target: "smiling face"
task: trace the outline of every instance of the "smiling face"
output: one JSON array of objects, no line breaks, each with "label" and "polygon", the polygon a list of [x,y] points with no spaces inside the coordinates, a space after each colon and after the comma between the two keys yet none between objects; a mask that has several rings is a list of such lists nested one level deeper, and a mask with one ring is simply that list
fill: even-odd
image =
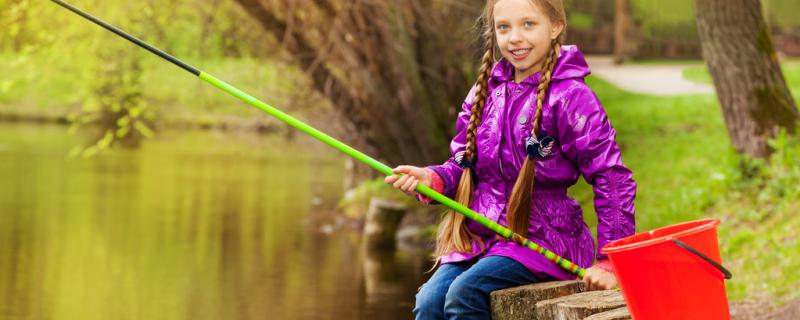
[{"label": "smiling face", "polygon": [[554,23],[542,9],[529,0],[500,0],[495,3],[493,10],[494,26],[497,43],[502,56],[515,67],[515,82],[520,82],[541,69],[551,49],[551,41],[559,36],[564,27],[563,23]]}]

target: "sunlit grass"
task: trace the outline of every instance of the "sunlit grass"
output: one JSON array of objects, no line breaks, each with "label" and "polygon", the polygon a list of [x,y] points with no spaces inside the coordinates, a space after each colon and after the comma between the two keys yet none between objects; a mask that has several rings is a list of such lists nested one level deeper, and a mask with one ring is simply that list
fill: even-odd
[{"label": "sunlit grass", "polygon": [[[792,59],[787,59],[781,63],[781,68],[785,79],[789,88],[797,101],[800,96],[800,59],[794,58]],[[713,82],[706,66],[689,67],[682,72],[685,79],[699,83],[710,84]]]},{"label": "sunlit grass", "polygon": [[[697,218],[703,217],[707,209],[722,190],[726,177],[730,176],[728,163],[732,161],[733,156],[716,100],[713,96],[707,95],[672,97],[656,97],[625,92],[599,79],[593,77],[588,80],[591,87],[596,91],[608,114],[610,120],[617,131],[617,139],[622,149],[624,163],[631,168],[638,185],[636,202],[637,216],[637,230],[642,231]],[[594,226],[596,220],[593,211],[591,188],[582,181],[573,193],[583,204],[589,224]]]}]

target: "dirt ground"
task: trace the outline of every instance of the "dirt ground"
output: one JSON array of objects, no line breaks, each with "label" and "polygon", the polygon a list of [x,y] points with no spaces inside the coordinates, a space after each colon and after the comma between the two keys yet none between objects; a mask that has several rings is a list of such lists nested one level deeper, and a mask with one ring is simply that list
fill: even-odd
[{"label": "dirt ground", "polygon": [[732,302],[730,305],[731,320],[753,320],[757,319],[772,320],[789,320],[800,319],[800,299],[796,299],[778,308],[774,307],[770,301],[759,301],[753,300]]}]

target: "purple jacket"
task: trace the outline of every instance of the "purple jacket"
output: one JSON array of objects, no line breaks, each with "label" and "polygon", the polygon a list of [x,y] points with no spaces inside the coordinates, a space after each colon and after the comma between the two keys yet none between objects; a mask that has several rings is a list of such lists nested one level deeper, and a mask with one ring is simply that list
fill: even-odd
[{"label": "purple jacket", "polygon": [[[556,140],[553,154],[543,160],[536,160],[535,187],[530,218],[528,238],[584,268],[591,266],[596,258],[605,259],[598,249],[610,241],[632,235],[635,229],[634,204],[636,185],[631,172],[622,162],[620,151],[615,139],[615,132],[594,92],[585,84],[584,79],[590,72],[584,57],[576,46],[562,46],[562,52],[557,62],[543,112],[541,129]],[[469,208],[506,227],[506,205],[525,157],[524,141],[531,131],[539,73],[533,75],[518,84],[513,81],[514,69],[510,63],[502,58],[493,68],[488,87],[489,91],[481,123],[476,132],[477,160],[475,168],[478,180]],[[454,253],[441,257],[441,263],[458,262],[480,256],[505,256],[520,262],[539,277],[561,279],[575,279],[572,275],[528,248],[495,238],[493,232],[470,219],[467,225],[470,230],[484,239],[488,249],[482,252],[473,244],[474,251],[470,254]],[[581,208],[577,202],[567,195],[567,189],[577,182],[580,174],[592,185],[595,195],[594,204],[598,219],[598,246],[596,247],[589,228],[584,222]],[[464,150],[468,121],[475,94],[474,86],[465,101],[457,120],[457,132],[451,143],[452,155]],[[428,166],[442,178],[445,195],[452,198],[462,170],[452,158],[440,166]]]}]

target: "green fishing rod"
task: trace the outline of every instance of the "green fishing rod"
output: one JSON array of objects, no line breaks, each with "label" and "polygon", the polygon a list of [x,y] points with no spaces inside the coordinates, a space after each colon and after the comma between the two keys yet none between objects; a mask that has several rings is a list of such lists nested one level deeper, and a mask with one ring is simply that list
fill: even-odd
[{"label": "green fishing rod", "polygon": [[[50,0],[57,4],[155,54],[167,60],[216,87],[267,113],[355,159],[388,176],[393,175],[392,168],[353,148],[266,103],[259,100],[227,83],[184,62],[141,40],[77,8],[60,0]],[[483,225],[503,237],[537,252],[569,272],[583,278],[585,274],[584,269],[547,249],[515,233],[499,224],[422,184],[418,184],[415,190],[424,195]]]}]

